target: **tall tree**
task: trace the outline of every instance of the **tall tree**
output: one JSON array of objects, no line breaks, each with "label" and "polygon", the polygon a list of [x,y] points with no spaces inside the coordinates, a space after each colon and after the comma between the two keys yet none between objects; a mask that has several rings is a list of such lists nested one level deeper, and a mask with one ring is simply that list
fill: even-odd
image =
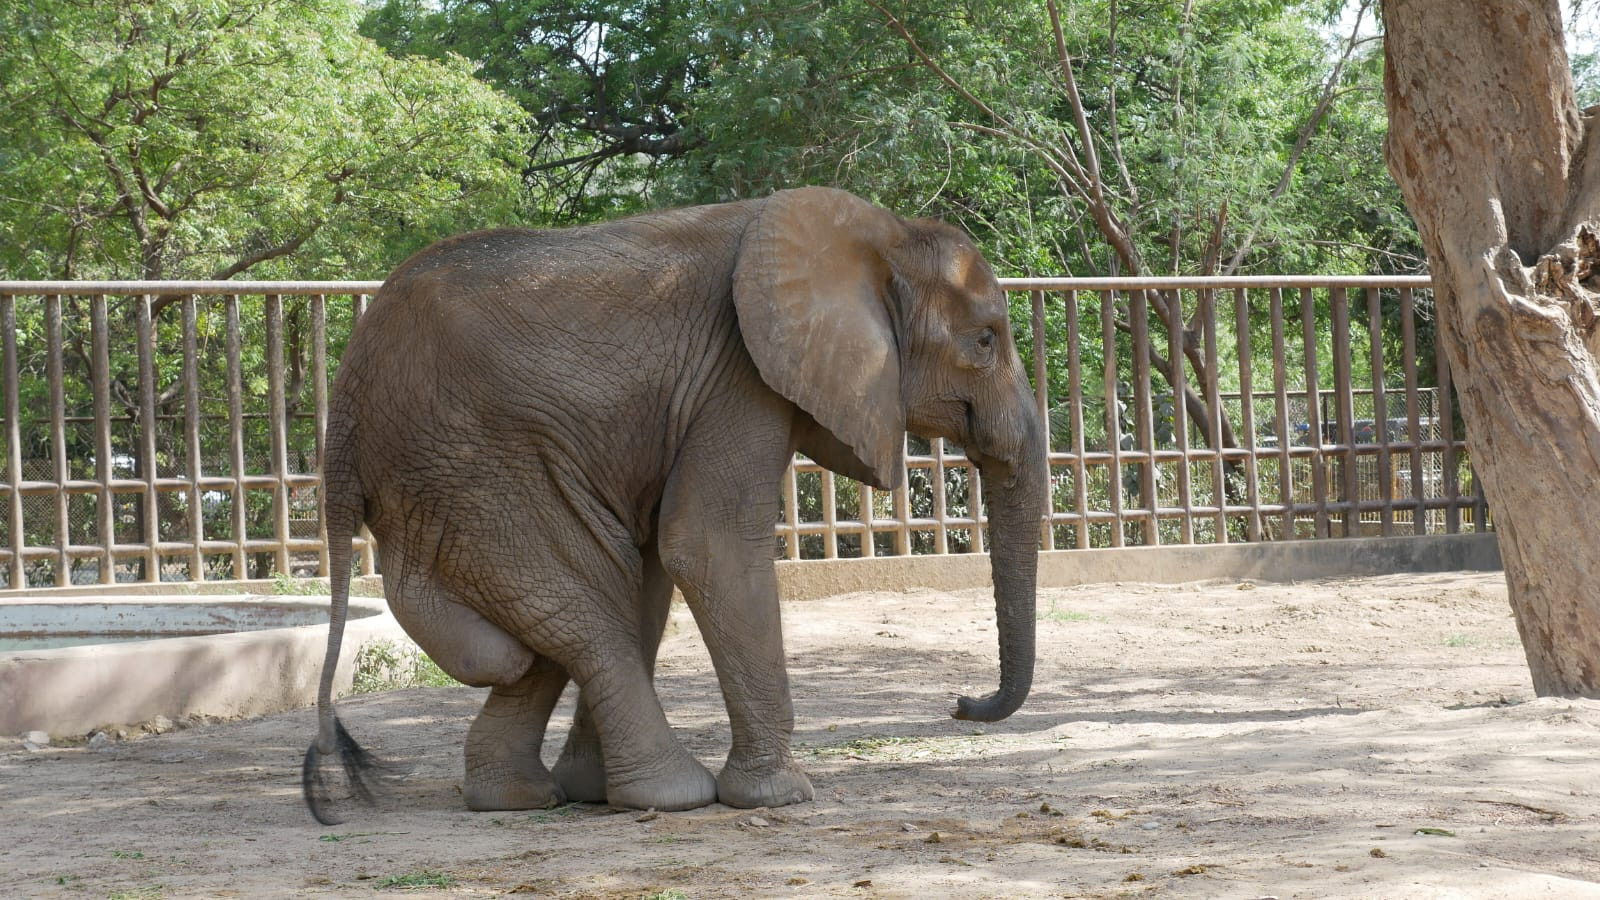
[{"label": "tall tree", "polygon": [[1600,116],[1578,109],[1557,0],[1512,0],[1464,5],[1452,0],[1384,0],[1385,90],[1391,125],[1385,155],[1419,227],[1434,278],[1439,337],[1453,369],[1473,460],[1494,513],[1511,601],[1536,690],[1541,695],[1600,697],[1600,566],[1576,549],[1575,533],[1600,504],[1600,328]]},{"label": "tall tree", "polygon": [[555,224],[638,211],[641,186],[651,178],[655,164],[680,157],[700,143],[688,121],[688,99],[716,63],[708,52],[709,32],[716,27],[715,5],[701,0],[383,0],[364,19],[361,30],[393,53],[444,59],[460,56],[481,62],[480,77],[518,101],[529,113],[535,135],[523,163],[525,174],[538,187],[539,216]]},{"label": "tall tree", "polygon": [[[1275,239],[1276,253],[1261,254],[1256,241],[1293,233],[1284,226],[1300,161],[1334,108],[1351,62],[1363,44],[1358,29],[1340,41],[1327,68],[1298,61],[1317,56],[1321,41],[1302,4],[1262,2],[1187,3],[1129,21],[1116,1],[1063,6],[1047,0],[1043,9],[1020,13],[1007,31],[993,27],[1001,54],[1022,77],[998,74],[986,59],[959,54],[943,19],[918,27],[919,12],[890,0],[865,0],[903,40],[913,60],[937,78],[951,96],[949,124],[972,141],[1002,143],[1033,162],[1079,218],[1074,270],[1113,274],[1232,274],[1277,257],[1318,258],[1308,237],[1300,247]],[[1190,419],[1212,447],[1238,446],[1229,418],[1212,414],[1199,390],[1186,385],[1182,397]],[[1215,378],[1197,340],[1189,340],[1182,359],[1170,359],[1151,345],[1148,360],[1170,385],[1180,385],[1178,367],[1188,365],[1200,386]],[[1166,330],[1196,333],[1198,319],[1187,319],[1179,294],[1151,292],[1148,303]]]},{"label": "tall tree", "polygon": [[67,0],[0,5],[0,30],[11,47],[0,56],[0,270],[12,277],[95,277],[372,276],[430,238],[481,220],[508,219],[520,201],[521,110],[476,79],[465,60],[396,60],[356,33],[358,7],[353,0],[166,0],[152,3],[84,3]]}]

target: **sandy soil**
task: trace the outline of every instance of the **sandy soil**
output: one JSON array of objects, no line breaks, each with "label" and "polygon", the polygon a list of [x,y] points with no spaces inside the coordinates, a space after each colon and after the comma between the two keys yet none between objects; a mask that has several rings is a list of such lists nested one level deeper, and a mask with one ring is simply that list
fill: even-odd
[{"label": "sandy soil", "polygon": [[[817,801],[787,808],[654,814],[578,805],[540,812],[471,814],[460,803],[460,744],[482,693],[471,689],[417,689],[345,699],[340,708],[354,735],[389,759],[415,768],[384,801],[333,830],[316,826],[301,806],[297,770],[314,725],[309,709],[256,720],[203,724],[92,749],[83,745],[30,751],[13,739],[0,745],[0,896],[370,896],[374,890],[430,896],[717,897],[1599,897],[1600,702],[1533,699],[1499,575],[1443,574],[1289,584],[1103,585],[1041,592],[1039,671],[1031,701],[1009,721],[980,728],[945,716],[953,692],[988,692],[994,681],[992,614],[983,593],[854,594],[785,608],[797,720],[796,751],[817,785]],[[727,748],[727,724],[710,666],[692,624],[681,624],[665,644],[658,689],[682,740],[715,770]],[[552,740],[564,733],[570,708],[564,706]]]}]

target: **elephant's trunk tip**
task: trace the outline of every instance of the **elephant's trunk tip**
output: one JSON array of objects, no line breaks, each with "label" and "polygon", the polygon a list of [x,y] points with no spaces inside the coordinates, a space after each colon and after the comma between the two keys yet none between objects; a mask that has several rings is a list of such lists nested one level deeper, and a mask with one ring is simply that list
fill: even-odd
[{"label": "elephant's trunk tip", "polygon": [[963,721],[996,722],[1005,719],[1018,710],[1026,700],[1029,692],[1027,686],[1018,690],[1000,691],[980,699],[967,696],[957,697],[955,709],[950,712],[952,718]]}]

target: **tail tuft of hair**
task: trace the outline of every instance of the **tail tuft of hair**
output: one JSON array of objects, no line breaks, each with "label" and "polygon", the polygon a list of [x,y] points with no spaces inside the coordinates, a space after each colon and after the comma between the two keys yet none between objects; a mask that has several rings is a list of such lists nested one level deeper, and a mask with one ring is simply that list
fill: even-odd
[{"label": "tail tuft of hair", "polygon": [[[335,745],[332,751],[344,773],[351,797],[368,806],[375,805],[377,782],[387,769],[386,765],[359,745],[341,722],[335,717]],[[323,751],[319,749],[317,741],[313,741],[305,755],[302,772],[302,783],[304,798],[309,811],[318,822],[326,826],[339,825],[343,820],[330,812],[333,800],[323,766]]]}]

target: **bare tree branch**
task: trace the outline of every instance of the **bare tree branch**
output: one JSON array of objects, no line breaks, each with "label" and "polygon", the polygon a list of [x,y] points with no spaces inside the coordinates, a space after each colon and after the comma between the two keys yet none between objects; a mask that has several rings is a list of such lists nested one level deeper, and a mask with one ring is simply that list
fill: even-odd
[{"label": "bare tree branch", "polygon": [[227,280],[262,262],[282,257],[294,252],[319,230],[324,223],[318,220],[297,236],[273,246],[264,248],[216,271],[209,277],[214,280]]},{"label": "bare tree branch", "polygon": [[1108,95],[1108,118],[1110,125],[1110,146],[1131,205],[1136,209],[1138,204],[1138,192],[1126,162],[1120,139],[1120,128],[1118,115],[1117,84],[1116,74],[1118,58],[1117,42],[1119,19],[1118,5],[1116,0],[1111,0],[1109,7],[1109,50],[1108,65],[1110,73]]},{"label": "bare tree branch", "polygon": [[1264,202],[1259,205],[1256,217],[1222,274],[1234,275],[1245,261],[1273,203],[1283,195],[1291,183],[1300,159],[1315,133],[1331,109],[1339,93],[1338,87],[1344,68],[1358,47],[1367,41],[1358,36],[1364,19],[1371,6],[1372,0],[1363,0],[1342,54],[1325,82],[1321,97],[1301,129],[1278,182]]},{"label": "bare tree branch", "polygon": [[1037,140],[1026,134],[964,122],[953,122],[953,127],[1014,141],[1040,155],[1042,162],[1068,186],[1071,192],[1088,202],[1092,202],[1087,176],[1075,158],[1061,154],[1058,150]]},{"label": "bare tree branch", "polygon": [[1016,131],[1016,126],[1009,120],[973,94],[950,74],[925,51],[903,22],[886,8],[877,0],[865,0],[868,4],[880,13],[891,27],[904,39],[923,65],[935,74],[960,96],[987,116],[1009,130]]}]

